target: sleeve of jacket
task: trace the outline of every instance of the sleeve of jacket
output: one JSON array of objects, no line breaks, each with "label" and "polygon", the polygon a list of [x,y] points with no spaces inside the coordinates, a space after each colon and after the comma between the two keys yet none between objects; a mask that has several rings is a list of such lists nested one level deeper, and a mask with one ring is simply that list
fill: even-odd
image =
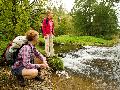
[{"label": "sleeve of jacket", "polygon": [[40,60],[44,61],[45,59],[45,57],[34,47],[33,49],[34,55],[40,59]]},{"label": "sleeve of jacket", "polygon": [[46,36],[46,19],[44,19],[42,23],[42,26],[43,36]]}]

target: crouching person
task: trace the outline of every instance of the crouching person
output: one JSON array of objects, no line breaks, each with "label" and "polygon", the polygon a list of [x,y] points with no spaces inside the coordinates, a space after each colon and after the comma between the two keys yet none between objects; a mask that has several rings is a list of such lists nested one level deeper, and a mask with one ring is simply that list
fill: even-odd
[{"label": "crouching person", "polygon": [[[26,44],[19,50],[17,59],[16,60],[13,66],[12,67],[12,72],[17,78],[21,86],[25,86],[24,79],[25,78],[30,79],[35,78],[35,80],[39,80],[38,73],[38,72],[40,69],[41,68],[48,68],[48,65],[46,59],[41,53],[36,50],[35,45],[35,43],[36,45],[39,37],[39,33],[37,31],[33,30],[28,30],[30,31],[26,32],[26,37],[28,41],[28,43]],[[41,65],[40,63],[34,64],[34,60],[36,57],[38,61],[36,62],[40,62],[42,61]]]}]

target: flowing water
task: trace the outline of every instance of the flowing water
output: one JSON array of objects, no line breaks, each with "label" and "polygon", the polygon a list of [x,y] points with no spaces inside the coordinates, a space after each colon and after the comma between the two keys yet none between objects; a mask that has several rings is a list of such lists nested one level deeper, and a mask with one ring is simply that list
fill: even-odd
[{"label": "flowing water", "polygon": [[52,79],[53,83],[54,90],[120,90],[120,44],[119,44],[112,47],[105,47],[89,46],[85,46],[81,49],[73,50],[75,51],[70,51],[67,53],[62,53],[62,59],[64,63],[65,69],[64,73],[56,74],[53,75],[54,78]]}]

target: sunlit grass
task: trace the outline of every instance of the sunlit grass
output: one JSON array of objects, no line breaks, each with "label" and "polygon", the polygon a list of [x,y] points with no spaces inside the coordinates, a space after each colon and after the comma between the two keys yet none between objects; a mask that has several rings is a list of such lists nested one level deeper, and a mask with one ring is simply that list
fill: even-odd
[{"label": "sunlit grass", "polygon": [[[55,37],[54,40],[54,44],[57,45],[63,44],[68,45],[79,45],[86,46],[84,45],[95,46],[112,46],[118,43],[118,39],[106,40],[101,38],[97,38],[92,36],[76,36],[62,35],[63,36]],[[44,44],[44,40],[40,35],[40,37],[39,41]]]}]

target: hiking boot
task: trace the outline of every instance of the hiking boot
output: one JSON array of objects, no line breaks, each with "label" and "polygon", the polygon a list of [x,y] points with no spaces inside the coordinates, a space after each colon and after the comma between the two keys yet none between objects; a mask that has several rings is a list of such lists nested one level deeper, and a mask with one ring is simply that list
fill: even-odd
[{"label": "hiking boot", "polygon": [[17,78],[18,82],[21,87],[25,87],[26,86],[25,81],[22,75],[21,75],[17,76]]},{"label": "hiking boot", "polygon": [[43,82],[45,80],[43,79],[39,76],[36,76],[35,79],[36,81],[40,81]]},{"label": "hiking boot", "polygon": [[41,70],[41,68],[36,69],[38,70],[39,73]]},{"label": "hiking boot", "polygon": [[21,87],[25,87],[26,86],[25,82],[21,82],[20,80],[19,84]]}]

